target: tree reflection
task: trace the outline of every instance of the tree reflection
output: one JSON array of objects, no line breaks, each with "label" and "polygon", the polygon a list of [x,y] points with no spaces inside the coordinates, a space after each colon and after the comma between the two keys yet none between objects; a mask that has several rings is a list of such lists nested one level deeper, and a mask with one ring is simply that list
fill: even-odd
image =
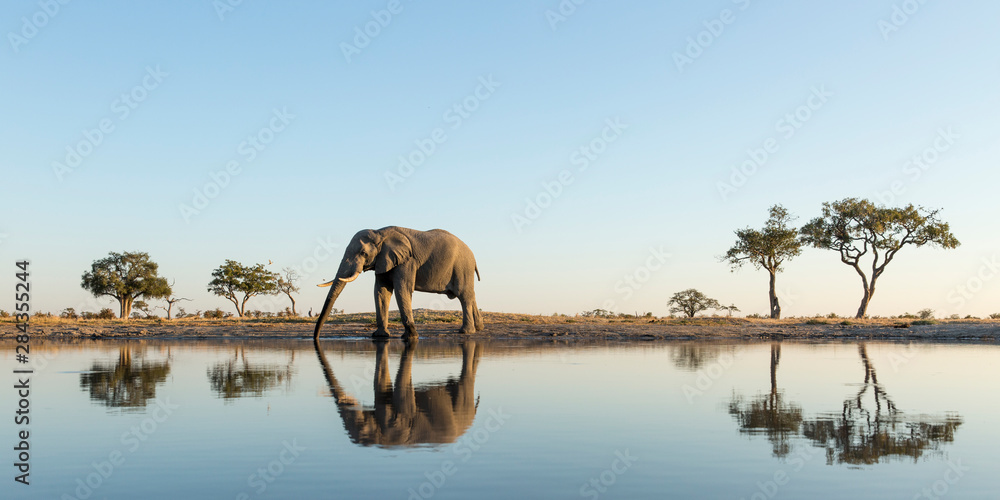
[{"label": "tree reflection", "polygon": [[857,393],[843,402],[839,412],[821,414],[815,418],[803,419],[801,407],[793,403],[786,403],[777,387],[777,369],[781,353],[780,344],[771,344],[771,389],[769,394],[758,396],[748,401],[734,394],[728,408],[739,424],[741,433],[766,435],[773,446],[773,454],[778,457],[788,456],[791,440],[800,433],[814,446],[825,449],[828,464],[868,465],[904,458],[919,459],[926,451],[937,451],[942,443],[953,442],[956,428],[963,422],[959,416],[950,414],[944,416],[918,415],[907,415],[897,409],[896,404],[878,380],[876,371],[868,355],[866,344],[860,343],[857,349],[864,369],[864,381]]},{"label": "tree reflection", "polygon": [[414,386],[411,374],[413,357],[417,348],[415,343],[407,343],[401,356],[394,385],[390,377],[386,342],[376,342],[374,385],[374,408],[363,408],[339,383],[318,342],[314,346],[332,395],[337,403],[338,411],[352,442],[366,446],[414,446],[422,444],[441,444],[453,442],[468,430],[475,418],[478,402],[475,397],[475,377],[483,346],[473,341],[467,341],[462,344],[463,361],[459,378],[428,385]]},{"label": "tree reflection", "polygon": [[758,396],[748,401],[741,397],[734,395],[729,405],[729,413],[737,419],[740,427],[740,432],[753,435],[764,434],[773,446],[773,455],[780,457],[787,456],[790,450],[789,439],[798,432],[803,419],[801,408],[793,403],[786,403],[783,398],[783,393],[777,389],[777,369],[780,361],[781,347],[779,343],[771,343],[770,376],[771,386],[768,394]]},{"label": "tree reflection", "polygon": [[670,351],[671,359],[675,366],[681,369],[692,371],[698,370],[704,365],[718,358],[722,351],[722,347],[715,345],[707,345],[699,343],[682,343],[684,344],[672,345]]},{"label": "tree reflection", "polygon": [[243,397],[258,397],[263,396],[264,392],[283,384],[290,387],[293,371],[294,350],[288,363],[284,366],[274,363],[251,363],[246,360],[244,348],[241,346],[236,349],[233,359],[225,362],[218,363],[208,369],[207,373],[211,388],[220,397],[224,399],[231,399]]},{"label": "tree reflection", "polygon": [[164,382],[170,371],[169,361],[149,361],[145,359],[134,360],[130,347],[120,347],[117,363],[93,363],[89,371],[80,375],[80,385],[82,389],[89,390],[91,400],[99,401],[107,407],[129,409],[143,409],[150,399],[154,399],[157,385]]},{"label": "tree reflection", "polygon": [[901,413],[877,379],[877,373],[868,356],[866,345],[862,343],[857,346],[865,372],[864,382],[855,397],[844,400],[841,412],[820,417],[803,423],[803,435],[812,441],[814,445],[825,448],[827,452],[827,463],[872,464],[897,458],[909,457],[916,461],[926,450],[937,450],[940,443],[953,442],[955,430],[963,421],[956,414],[939,417],[924,415],[909,416]]}]

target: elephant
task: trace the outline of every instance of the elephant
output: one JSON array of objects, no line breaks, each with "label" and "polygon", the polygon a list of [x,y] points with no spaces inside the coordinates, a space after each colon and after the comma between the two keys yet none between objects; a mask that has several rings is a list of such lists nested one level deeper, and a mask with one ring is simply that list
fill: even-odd
[{"label": "elephant", "polygon": [[467,245],[449,232],[439,229],[420,231],[401,227],[391,226],[375,230],[367,229],[359,231],[348,244],[335,279],[320,285],[331,287],[315,326],[314,339],[318,339],[320,331],[334,303],[346,285],[365,271],[375,270],[375,290],[376,328],[372,338],[386,338],[390,336],[387,329],[389,302],[394,290],[404,330],[404,340],[417,340],[411,304],[413,290],[447,295],[449,299],[458,298],[464,314],[460,333],[473,333],[483,329],[483,322],[475,297],[474,283],[479,274],[474,255]]},{"label": "elephant", "polygon": [[344,426],[352,442],[363,446],[410,447],[425,444],[445,444],[454,442],[472,426],[479,402],[475,396],[475,376],[484,346],[473,341],[464,341],[462,345],[463,359],[461,373],[457,381],[452,378],[443,383],[414,387],[411,374],[412,363],[416,350],[416,343],[406,343],[400,361],[394,385],[390,378],[386,340],[376,340],[376,363],[374,377],[374,409],[364,409],[340,384],[318,341],[313,341],[317,355]]}]

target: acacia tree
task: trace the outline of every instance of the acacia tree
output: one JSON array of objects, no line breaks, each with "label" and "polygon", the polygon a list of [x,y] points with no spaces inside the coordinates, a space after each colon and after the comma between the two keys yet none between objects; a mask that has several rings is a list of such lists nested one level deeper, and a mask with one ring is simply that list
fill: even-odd
[{"label": "acacia tree", "polygon": [[796,229],[787,226],[794,219],[782,205],[774,205],[769,210],[770,216],[762,230],[747,228],[735,231],[737,241],[720,260],[730,263],[733,273],[747,262],[752,263],[756,269],[766,269],[769,274],[769,289],[770,317],[776,319],[780,318],[781,310],[775,288],[776,274],[782,270],[781,265],[801,253],[801,243]]},{"label": "acacia tree", "polygon": [[208,285],[208,291],[232,301],[236,307],[239,317],[243,317],[246,303],[251,297],[262,294],[266,295],[275,293],[277,289],[277,274],[264,269],[264,264],[257,264],[251,267],[245,266],[235,261],[227,259],[224,264],[212,272],[213,278]]},{"label": "acacia tree", "polygon": [[150,260],[146,252],[126,252],[122,253],[110,252],[108,257],[93,262],[91,271],[82,274],[81,286],[92,293],[95,297],[108,296],[117,300],[120,305],[120,318],[127,320],[131,314],[132,305],[137,298],[156,299],[167,297],[172,293],[171,288],[166,279],[157,275],[158,265]]},{"label": "acacia tree", "polygon": [[291,310],[292,316],[297,316],[295,308],[295,300],[292,294],[300,291],[299,287],[295,284],[300,278],[299,274],[292,268],[287,267],[282,269],[283,275],[278,277],[276,286],[278,292],[287,295],[291,302]]},{"label": "acacia tree", "polygon": [[[863,318],[866,314],[868,305],[875,291],[876,282],[901,248],[907,245],[918,247],[929,244],[948,249],[959,247],[960,243],[950,231],[947,223],[940,221],[937,217],[939,210],[930,210],[910,204],[903,208],[890,208],[875,205],[866,199],[847,198],[841,201],[824,203],[821,217],[814,218],[800,230],[804,243],[820,248],[837,251],[842,262],[854,268],[861,279],[864,293],[855,318]],[[869,274],[861,267],[870,257]]]},{"label": "acacia tree", "polygon": [[698,312],[709,309],[722,309],[721,304],[716,300],[708,297],[697,290],[692,288],[674,294],[667,304],[671,305],[670,310],[671,313],[683,313],[689,317],[694,317]]}]

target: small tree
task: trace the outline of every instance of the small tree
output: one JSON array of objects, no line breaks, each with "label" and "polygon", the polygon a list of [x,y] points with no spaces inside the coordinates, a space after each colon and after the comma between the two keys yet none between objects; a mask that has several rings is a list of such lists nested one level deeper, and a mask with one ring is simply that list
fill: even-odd
[{"label": "small tree", "polygon": [[291,316],[297,316],[295,308],[295,300],[292,294],[300,291],[299,287],[294,284],[299,280],[300,276],[294,269],[286,267],[282,271],[284,276],[279,276],[277,280],[277,292],[286,294],[291,302]]},{"label": "small tree", "polygon": [[780,318],[781,311],[775,288],[776,274],[781,271],[781,264],[801,254],[801,243],[796,229],[788,227],[788,223],[794,219],[782,205],[774,205],[769,210],[770,216],[763,229],[759,230],[747,228],[735,231],[737,241],[720,260],[730,264],[734,272],[749,261],[757,269],[765,268],[769,274],[769,287],[770,317],[776,319]]},{"label": "small tree", "polygon": [[251,267],[245,266],[237,262],[227,259],[224,264],[212,272],[213,278],[208,285],[208,291],[228,299],[235,305],[239,317],[243,317],[246,303],[252,296],[274,294],[277,290],[277,282],[278,274],[265,270],[263,264],[257,264]]},{"label": "small tree", "polygon": [[146,252],[127,252],[121,253],[111,252],[108,257],[94,262],[91,271],[83,274],[81,286],[92,293],[95,297],[108,296],[115,298],[120,304],[120,318],[125,319],[129,318],[133,302],[138,298],[154,299],[168,297],[171,293],[171,289],[166,279],[157,275],[158,265],[150,260]]},{"label": "small tree", "polygon": [[[946,249],[957,248],[960,244],[951,232],[947,223],[939,221],[937,217],[939,210],[928,210],[911,204],[903,208],[889,208],[874,205],[871,201],[847,198],[841,201],[824,203],[821,217],[814,218],[800,230],[804,242],[815,247],[837,251],[842,262],[854,268],[861,279],[863,287],[863,296],[855,318],[862,318],[866,315],[868,305],[875,291],[876,282],[900,249],[907,245],[918,247],[928,244],[936,245]],[[866,274],[861,261],[871,255],[870,272]]]},{"label": "small tree", "polygon": [[689,289],[675,293],[667,304],[671,306],[670,313],[682,313],[689,317],[694,317],[698,312],[709,309],[723,309],[718,301],[707,296],[695,289]]},{"label": "small tree", "polygon": [[732,304],[728,306],[722,306],[718,309],[722,310],[727,311],[727,317],[731,317],[733,312],[740,312],[740,309],[734,304]]}]

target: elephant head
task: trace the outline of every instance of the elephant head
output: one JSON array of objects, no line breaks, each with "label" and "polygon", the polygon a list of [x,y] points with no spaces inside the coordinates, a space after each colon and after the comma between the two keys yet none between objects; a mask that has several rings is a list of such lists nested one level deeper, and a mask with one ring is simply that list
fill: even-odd
[{"label": "elephant head", "polygon": [[319,287],[331,287],[316,323],[314,338],[318,338],[321,329],[335,302],[347,283],[355,280],[362,272],[372,270],[378,273],[384,273],[412,258],[413,250],[408,237],[393,228],[385,228],[378,230],[363,230],[354,235],[346,249],[335,278]]}]

